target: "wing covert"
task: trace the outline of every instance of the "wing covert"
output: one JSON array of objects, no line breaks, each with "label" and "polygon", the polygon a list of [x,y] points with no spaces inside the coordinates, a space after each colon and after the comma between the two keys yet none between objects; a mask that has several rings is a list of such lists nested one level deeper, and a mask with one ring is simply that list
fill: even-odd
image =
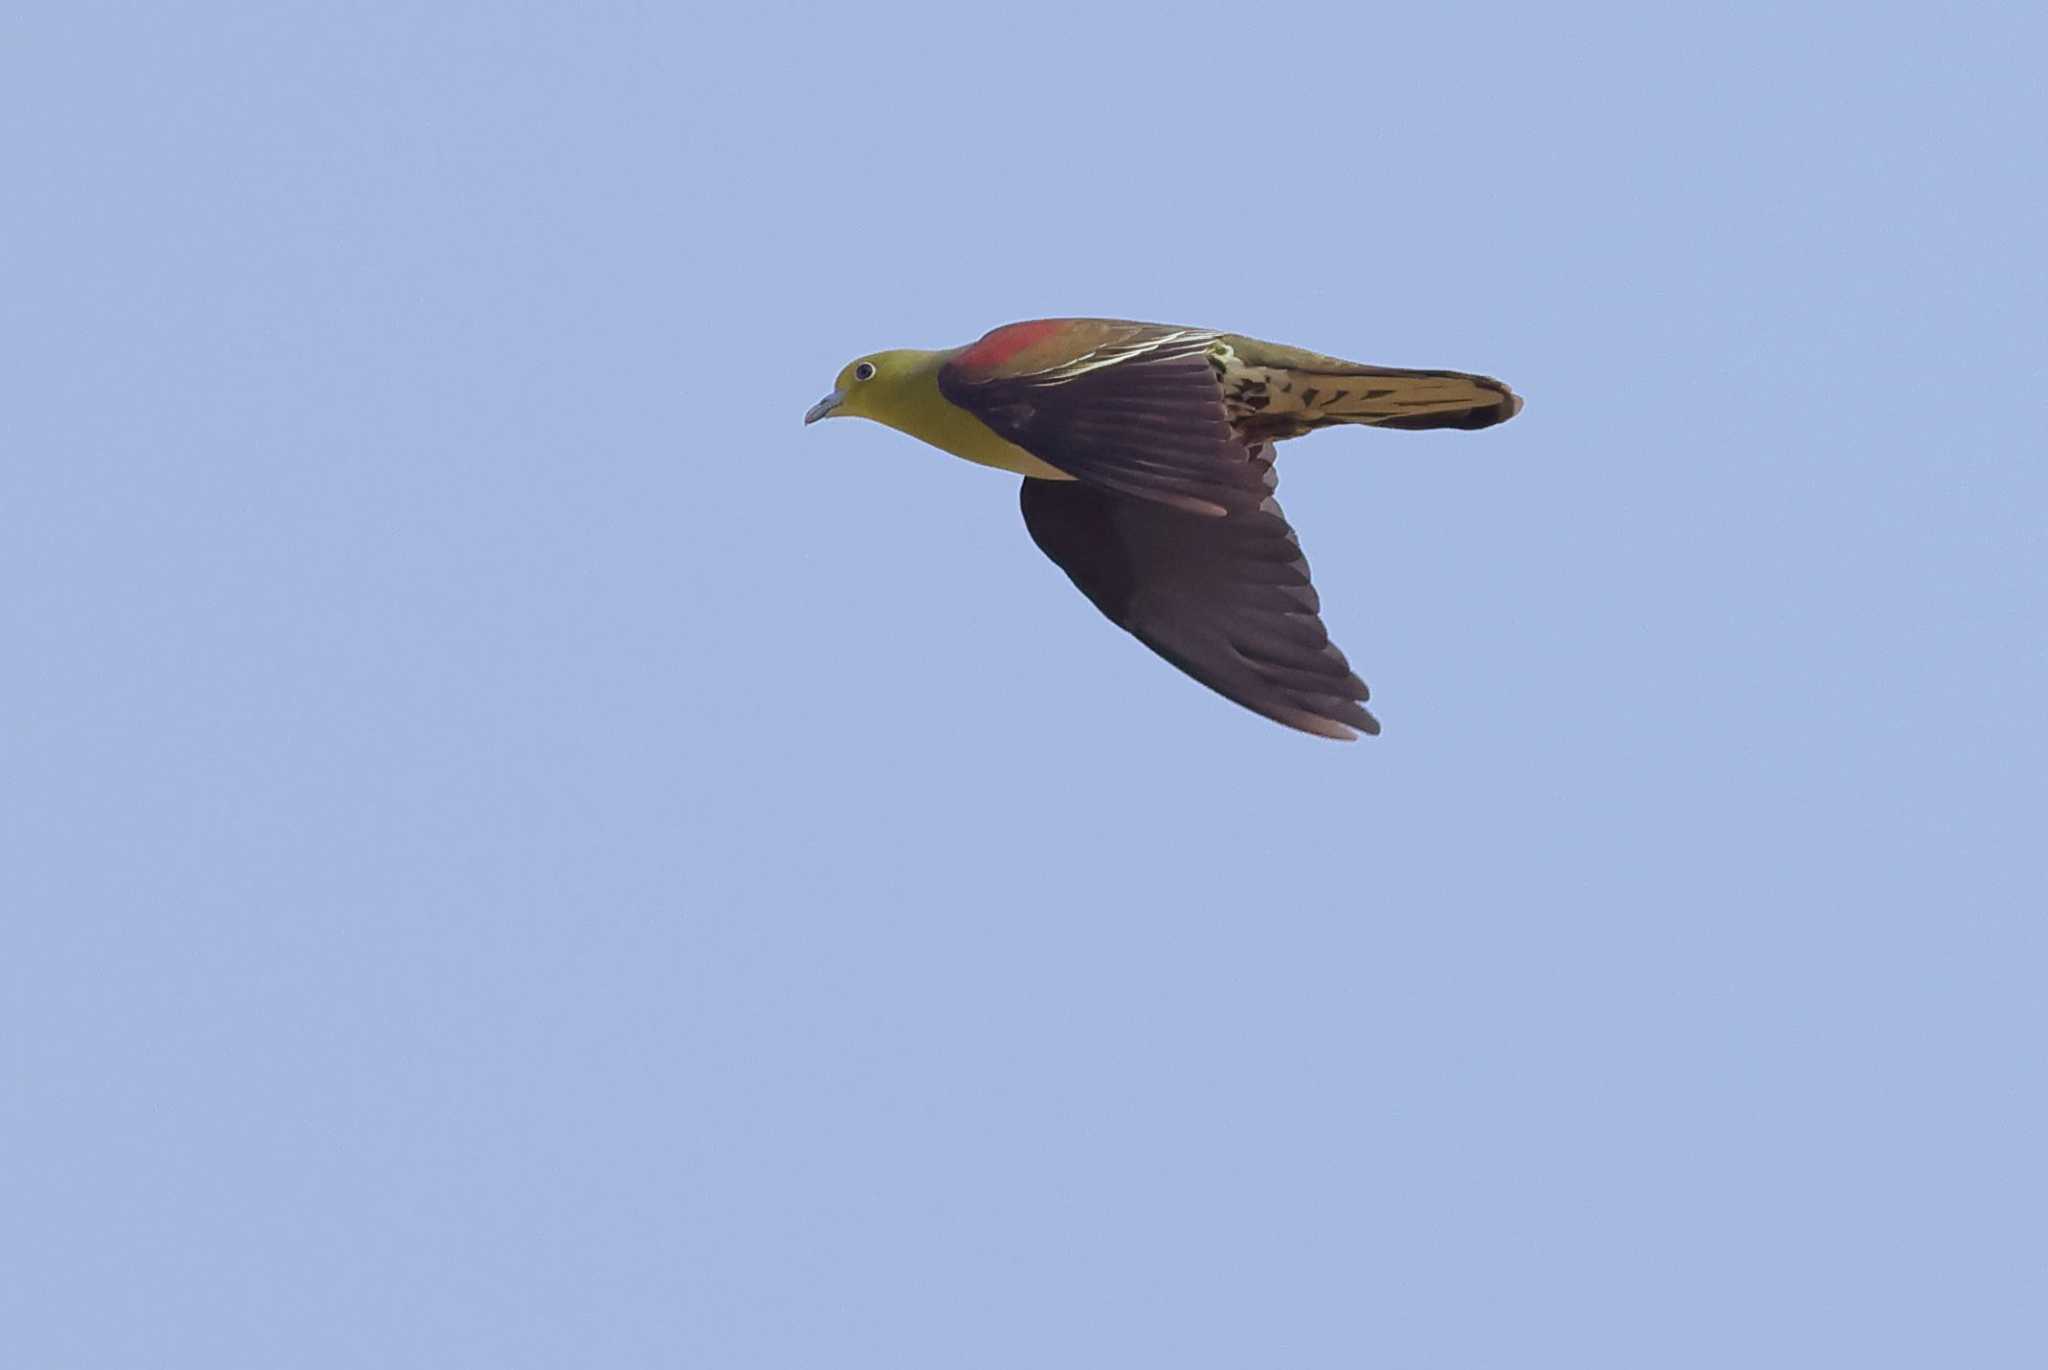
[{"label": "wing covert", "polygon": [[1000,328],[960,352],[939,371],[939,386],[944,397],[1014,444],[1085,483],[1210,517],[1256,510],[1267,495],[1263,472],[1231,423],[1210,349],[1219,335],[1203,330],[1104,320],[1048,320]]}]

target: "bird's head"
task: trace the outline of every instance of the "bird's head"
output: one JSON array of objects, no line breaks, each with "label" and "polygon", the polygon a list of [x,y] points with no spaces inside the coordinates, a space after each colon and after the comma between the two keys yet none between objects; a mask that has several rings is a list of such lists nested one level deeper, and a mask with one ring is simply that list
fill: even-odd
[{"label": "bird's head", "polygon": [[831,392],[804,414],[806,424],[831,416],[863,417],[886,423],[894,423],[901,408],[909,401],[916,383],[926,378],[932,353],[900,350],[880,352],[858,358],[839,371]]}]

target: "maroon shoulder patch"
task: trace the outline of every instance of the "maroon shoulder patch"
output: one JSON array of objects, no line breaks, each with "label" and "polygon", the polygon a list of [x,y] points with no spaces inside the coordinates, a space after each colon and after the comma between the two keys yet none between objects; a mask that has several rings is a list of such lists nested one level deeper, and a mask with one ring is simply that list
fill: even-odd
[{"label": "maroon shoulder patch", "polygon": [[1068,323],[1062,320],[1037,320],[1006,325],[993,330],[957,354],[953,360],[954,364],[970,371],[985,372],[999,368],[1024,350],[1062,331]]}]

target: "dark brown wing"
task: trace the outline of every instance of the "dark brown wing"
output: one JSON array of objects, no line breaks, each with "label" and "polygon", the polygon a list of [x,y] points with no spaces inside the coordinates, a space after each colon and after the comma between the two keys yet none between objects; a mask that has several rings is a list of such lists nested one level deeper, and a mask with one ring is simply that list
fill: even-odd
[{"label": "dark brown wing", "polygon": [[939,372],[939,387],[946,400],[968,411],[1012,443],[1084,482],[1210,517],[1258,508],[1268,490],[1226,413],[1223,390],[1209,350],[1218,335],[1201,330],[1107,320],[1046,320],[1000,328],[956,355]]},{"label": "dark brown wing", "polygon": [[[1319,617],[1319,601],[1295,535],[1270,496],[1261,507],[1220,517],[1189,514],[1151,500],[1129,497],[1082,482],[1025,478],[1020,497],[1025,522],[1034,541],[1104,614],[1193,678],[1245,707],[1293,728],[1341,740],[1380,732],[1378,721],[1362,706],[1370,693],[1329,637]],[[1271,492],[1270,448],[1251,454],[1264,492]]]}]

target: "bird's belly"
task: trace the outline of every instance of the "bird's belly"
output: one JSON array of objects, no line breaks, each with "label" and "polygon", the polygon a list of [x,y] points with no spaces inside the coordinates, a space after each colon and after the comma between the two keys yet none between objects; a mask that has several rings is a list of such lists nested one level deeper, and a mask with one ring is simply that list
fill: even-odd
[{"label": "bird's belly", "polygon": [[994,438],[993,444],[986,446],[977,445],[971,448],[948,448],[953,454],[975,463],[1032,477],[1064,480],[1073,479],[1070,475],[1035,457],[1023,449],[998,438]]},{"label": "bird's belly", "polygon": [[920,425],[913,435],[945,451],[974,463],[1037,478],[1067,480],[1071,476],[1003,438],[972,415],[960,410],[953,410],[928,426]]}]

